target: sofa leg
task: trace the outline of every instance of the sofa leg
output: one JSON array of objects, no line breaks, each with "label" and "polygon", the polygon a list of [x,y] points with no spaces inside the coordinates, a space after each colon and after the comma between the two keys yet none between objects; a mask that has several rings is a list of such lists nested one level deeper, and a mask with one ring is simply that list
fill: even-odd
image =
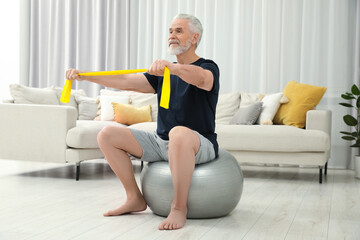
[{"label": "sofa leg", "polygon": [[328,163],[326,161],[324,172],[325,175],[327,175],[327,167]]},{"label": "sofa leg", "polygon": [[319,184],[323,183],[322,182],[322,168],[324,167],[320,166],[319,169]]},{"label": "sofa leg", "polygon": [[80,162],[77,162],[76,165],[76,181],[79,181],[80,171]]}]

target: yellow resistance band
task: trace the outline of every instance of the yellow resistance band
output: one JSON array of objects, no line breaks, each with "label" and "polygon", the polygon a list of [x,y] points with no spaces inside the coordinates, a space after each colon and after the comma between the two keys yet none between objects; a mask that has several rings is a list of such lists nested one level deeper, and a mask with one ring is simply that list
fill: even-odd
[{"label": "yellow resistance band", "polygon": [[[160,102],[160,106],[166,109],[170,108],[169,107],[170,93],[170,73],[169,69],[165,66],[164,72],[164,76],[162,90]],[[136,73],[145,72],[148,70],[146,69],[133,69],[131,70],[123,70],[109,71],[91,72],[83,73],[79,73],[79,75],[88,76],[95,76],[116,75],[125,74]],[[62,93],[60,100],[60,101],[64,103],[68,103],[70,100],[70,96],[72,85],[72,80],[66,80]]]}]

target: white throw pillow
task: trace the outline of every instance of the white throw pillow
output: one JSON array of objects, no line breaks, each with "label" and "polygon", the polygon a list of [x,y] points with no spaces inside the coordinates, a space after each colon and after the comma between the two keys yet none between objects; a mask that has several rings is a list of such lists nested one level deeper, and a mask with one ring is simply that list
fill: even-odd
[{"label": "white throw pillow", "polygon": [[112,102],[123,104],[129,104],[129,97],[127,96],[100,96],[101,112],[101,120],[106,121],[113,121],[114,119],[114,112]]},{"label": "white throw pillow", "polygon": [[256,123],[264,125],[272,125],[272,121],[280,106],[280,101],[283,95],[284,94],[280,92],[280,93],[271,94],[269,95],[265,95],[261,102],[263,102],[262,110],[260,115]]},{"label": "white throw pillow", "polygon": [[15,104],[38,104],[55,105],[59,105],[59,99],[54,91],[50,88],[37,88],[29,87],[19,84],[10,84],[9,87],[11,95],[14,100]]},{"label": "white throw pillow", "polygon": [[239,109],[240,99],[240,93],[236,92],[232,92],[234,93],[220,94],[219,96],[217,105],[216,110],[216,124],[229,124],[230,121],[238,110]]},{"label": "white throw pillow", "polygon": [[132,91],[127,91],[117,90],[101,89],[100,92],[100,96],[127,96],[132,95],[130,94],[134,92]]},{"label": "white throw pillow", "polygon": [[100,95],[103,96],[128,96],[129,98],[129,104],[130,104],[136,107],[145,107],[143,106],[151,105],[151,109],[152,121],[157,122],[158,106],[157,94],[149,93],[142,93],[131,91],[115,91],[113,90],[103,89],[101,90],[100,91]]}]

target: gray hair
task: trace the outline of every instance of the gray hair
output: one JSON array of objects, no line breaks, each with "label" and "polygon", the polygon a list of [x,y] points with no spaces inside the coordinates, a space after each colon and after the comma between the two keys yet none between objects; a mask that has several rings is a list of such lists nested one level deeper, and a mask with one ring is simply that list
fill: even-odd
[{"label": "gray hair", "polygon": [[196,49],[199,44],[202,37],[203,29],[201,22],[200,23],[199,19],[192,15],[188,14],[179,14],[175,16],[174,19],[185,19],[189,21],[189,27],[190,31],[192,34],[197,33],[199,34],[199,36],[198,40],[196,44]]}]

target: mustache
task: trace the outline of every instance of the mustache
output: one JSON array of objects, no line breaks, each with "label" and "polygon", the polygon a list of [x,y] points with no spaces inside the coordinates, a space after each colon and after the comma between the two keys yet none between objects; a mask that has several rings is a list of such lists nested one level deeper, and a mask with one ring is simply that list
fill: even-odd
[{"label": "mustache", "polygon": [[175,43],[179,45],[181,43],[179,41],[174,39],[171,39],[168,41],[169,45]]}]

